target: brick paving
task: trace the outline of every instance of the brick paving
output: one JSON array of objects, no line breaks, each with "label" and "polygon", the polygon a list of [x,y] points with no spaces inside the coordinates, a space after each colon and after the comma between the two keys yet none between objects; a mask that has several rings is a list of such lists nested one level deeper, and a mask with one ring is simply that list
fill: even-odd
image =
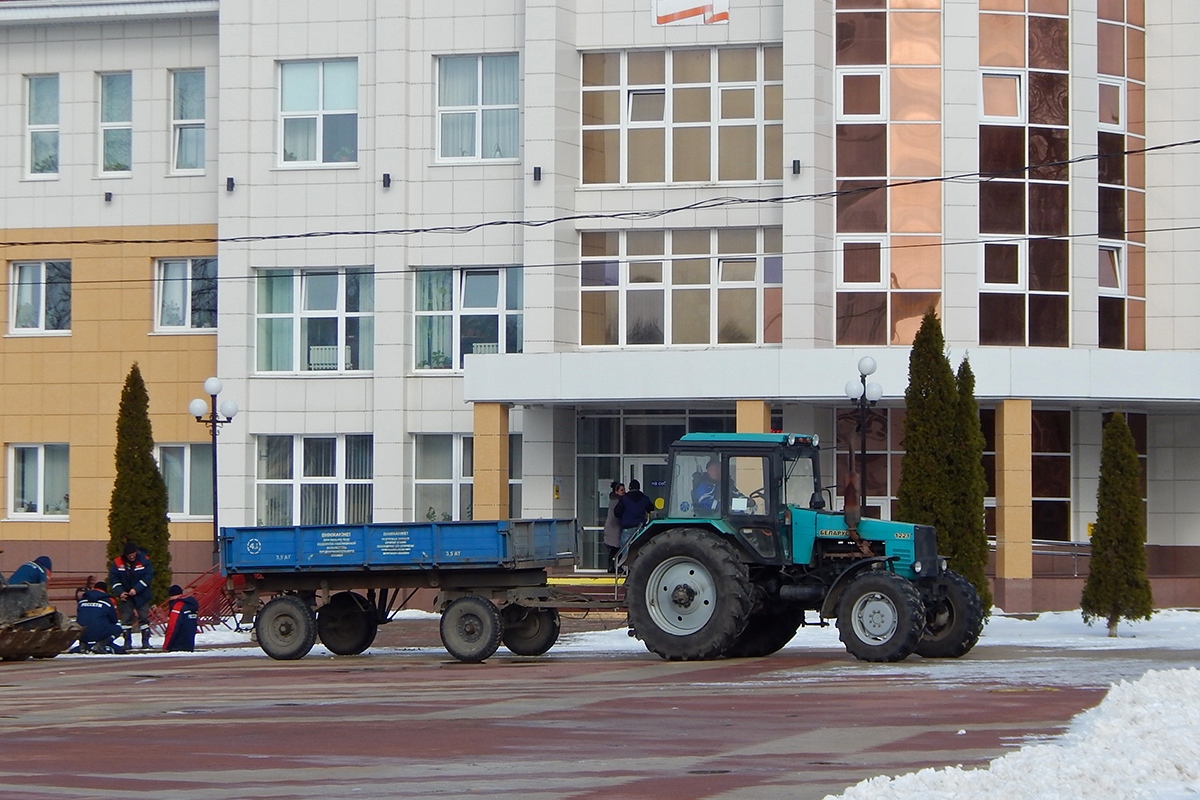
[{"label": "brick paving", "polygon": [[[745,800],[821,798],[871,776],[956,764],[983,765],[1030,737],[1057,734],[1071,717],[1102,700],[1105,688],[1007,683],[1002,668],[986,679],[930,681],[904,665],[921,666],[917,657],[885,671],[857,663],[841,651],[789,649],[769,658],[669,664],[648,653],[549,654],[540,658],[518,658],[503,650],[483,665],[462,665],[440,650],[436,620],[396,622],[382,628],[377,649],[355,658],[310,656],[297,662],[273,662],[256,649],[236,656],[62,658],[0,665],[1,726],[0,795],[36,798],[365,798],[498,797],[591,800],[622,798]],[[621,619],[566,619],[564,631],[622,626]]]}]

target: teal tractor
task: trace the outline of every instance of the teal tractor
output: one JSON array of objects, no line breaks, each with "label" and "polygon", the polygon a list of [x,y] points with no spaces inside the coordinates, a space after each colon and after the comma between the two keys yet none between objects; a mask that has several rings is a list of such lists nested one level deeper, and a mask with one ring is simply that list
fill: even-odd
[{"label": "teal tractor", "polygon": [[769,655],[789,642],[801,626],[834,620],[847,651],[860,660],[880,662],[901,661],[914,652],[925,657],[960,657],[975,645],[983,627],[982,603],[972,583],[947,568],[938,551],[933,527],[861,517],[855,503],[842,512],[827,511],[821,482],[817,436],[793,434],[718,434],[692,433],[671,445],[665,506],[630,542],[623,558],[628,567],[626,598],[632,632],[651,651],[673,661]]}]

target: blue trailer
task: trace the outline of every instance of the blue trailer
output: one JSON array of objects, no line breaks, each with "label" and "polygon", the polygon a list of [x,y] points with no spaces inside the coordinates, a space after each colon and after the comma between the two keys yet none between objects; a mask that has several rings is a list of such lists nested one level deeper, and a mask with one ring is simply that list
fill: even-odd
[{"label": "blue trailer", "polygon": [[[331,651],[342,656],[361,653],[373,643],[379,625],[385,623],[422,588],[437,588],[443,644],[454,657],[466,662],[480,662],[492,655],[501,642],[518,655],[541,655],[556,642],[560,626],[558,608],[568,605],[587,608],[620,607],[616,601],[582,601],[560,596],[548,584],[547,568],[574,565],[578,538],[576,520],[516,520],[222,528],[220,538],[223,575],[242,595],[243,619],[251,615],[259,644],[270,657],[286,660],[303,658],[318,638]],[[273,595],[259,610],[260,598]]]}]

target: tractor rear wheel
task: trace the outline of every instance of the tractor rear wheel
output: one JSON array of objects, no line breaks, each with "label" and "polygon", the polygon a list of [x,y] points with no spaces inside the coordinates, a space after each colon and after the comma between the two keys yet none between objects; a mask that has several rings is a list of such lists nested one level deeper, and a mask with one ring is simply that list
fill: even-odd
[{"label": "tractor rear wheel", "polygon": [[744,631],[725,653],[725,657],[759,657],[772,654],[784,647],[795,636],[803,618],[803,610],[779,607],[753,613]]},{"label": "tractor rear wheel", "polygon": [[355,592],[345,591],[333,595],[317,612],[317,632],[321,642],[332,652],[338,655],[356,655],[365,651],[373,643],[379,626],[372,605],[365,597]]},{"label": "tractor rear wheel", "polygon": [[516,604],[504,606],[501,612],[501,617],[503,625],[502,642],[514,654],[524,656],[539,656],[548,651],[556,642],[560,632],[561,624],[559,612],[552,608],[529,608]]},{"label": "tractor rear wheel", "polygon": [[860,660],[874,662],[891,662],[903,660],[914,651],[925,627],[924,609],[915,585],[891,572],[871,570],[863,573],[851,581],[840,597],[837,622],[840,638],[849,653]]},{"label": "tractor rear wheel", "polygon": [[297,595],[279,595],[268,602],[258,613],[255,620],[255,633],[260,646],[271,658],[278,660],[294,660],[302,658],[311,650],[316,638],[316,626],[310,606]]},{"label": "tractor rear wheel", "polygon": [[490,601],[475,594],[454,599],[445,609],[440,620],[440,633],[443,644],[450,654],[460,661],[467,663],[480,663],[495,653],[501,641],[502,625],[499,609]]},{"label": "tractor rear wheel", "polygon": [[720,657],[730,648],[745,629],[749,620],[752,598],[748,568],[733,545],[713,532],[694,529],[674,529],[661,534],[642,547],[631,567],[626,586],[630,622],[636,637],[642,640],[649,650],[668,660],[700,660]]},{"label": "tractor rear wheel", "polygon": [[914,650],[919,655],[929,658],[957,658],[969,652],[977,642],[983,627],[983,613],[981,600],[973,584],[959,573],[949,571],[944,575],[945,591],[938,594],[937,598],[926,603],[926,625],[924,634]]}]

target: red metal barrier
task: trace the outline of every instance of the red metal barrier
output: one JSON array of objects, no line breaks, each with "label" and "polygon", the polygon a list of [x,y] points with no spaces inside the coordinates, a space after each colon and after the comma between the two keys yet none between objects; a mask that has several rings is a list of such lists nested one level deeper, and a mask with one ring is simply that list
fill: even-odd
[{"label": "red metal barrier", "polygon": [[[226,580],[220,573],[218,565],[209,570],[184,587],[184,592],[195,597],[199,603],[198,618],[198,629],[214,629],[225,624],[227,620],[235,614],[236,607],[232,593],[226,591]],[[160,632],[164,632],[169,619],[168,602],[151,607],[150,617],[151,625]]]}]

